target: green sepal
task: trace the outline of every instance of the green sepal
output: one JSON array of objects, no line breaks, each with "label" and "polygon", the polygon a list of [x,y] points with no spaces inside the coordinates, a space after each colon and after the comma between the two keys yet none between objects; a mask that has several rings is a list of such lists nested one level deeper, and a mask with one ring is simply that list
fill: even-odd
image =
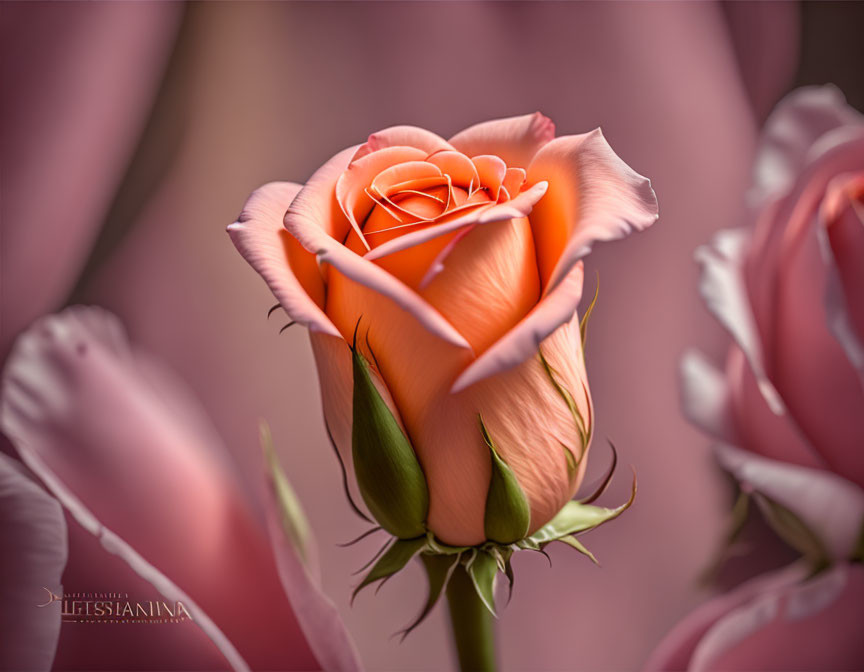
[{"label": "green sepal", "polygon": [[[571,413],[580,439],[581,447],[580,457],[576,460],[578,466],[590,443],[593,431],[593,427],[591,423],[586,421],[579,408],[571,392],[558,382],[558,374],[548,361],[543,353],[542,348],[538,348],[539,358],[545,372],[559,395],[563,399]],[[584,387],[584,383],[582,384],[587,398],[587,391]]]},{"label": "green sepal", "polygon": [[599,563],[591,551],[586,547],[574,536],[570,535],[558,538],[556,541],[561,542],[575,549],[579,552],[588,557],[594,564],[599,566]]},{"label": "green sepal", "polygon": [[623,504],[615,508],[607,508],[581,504],[576,501],[569,501],[552,520],[529,537],[516,543],[521,548],[534,549],[539,546],[569,535],[593,529],[617,517],[632,505],[637,491],[637,485],[634,477],[630,498]]},{"label": "green sepal", "polygon": [[500,457],[481,417],[480,421],[481,432],[491,454],[491,474],[485,509],[484,530],[487,539],[500,544],[513,543],[526,535],[530,525],[530,506],[512,470]]},{"label": "green sepal", "polygon": [[497,561],[491,554],[479,549],[475,549],[472,555],[465,563],[465,568],[471,579],[478,596],[491,614],[497,618],[497,614],[495,610],[494,591],[495,578],[499,569]]},{"label": "green sepal", "polygon": [[425,522],[428,512],[429,498],[426,480],[412,446],[374,384],[368,363],[355,345],[352,349],[354,386],[353,397],[352,450],[355,474],[362,497],[373,516],[385,530],[400,539],[411,539],[426,534]]},{"label": "green sepal", "polygon": [[402,641],[412,631],[422,623],[437,603],[453,572],[458,565],[461,559],[459,555],[452,555],[444,556],[424,553],[419,556],[423,563],[428,579],[428,594],[426,603],[418,616],[413,622],[400,632]]},{"label": "green sepal", "polygon": [[425,537],[415,539],[405,540],[395,539],[353,592],[351,599],[351,603],[363,588],[379,580],[385,580],[403,569],[414,556],[421,551],[426,543]]},{"label": "green sepal", "polygon": [[831,557],[820,537],[812,530],[792,511],[759,492],[755,492],[754,496],[765,518],[774,531],[788,544],[803,555],[810,565],[814,568],[821,569],[831,563]]},{"label": "green sepal", "polygon": [[266,422],[260,421],[259,432],[260,441],[277,505],[281,518],[282,527],[289,540],[304,562],[308,562],[310,530],[308,521],[305,516],[297,496],[284,473],[279,463],[278,458],[273,447],[270,429]]}]

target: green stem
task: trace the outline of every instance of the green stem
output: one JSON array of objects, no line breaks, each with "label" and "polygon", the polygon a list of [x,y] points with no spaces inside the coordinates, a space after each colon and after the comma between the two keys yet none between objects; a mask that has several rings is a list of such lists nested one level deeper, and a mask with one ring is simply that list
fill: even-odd
[{"label": "green stem", "polygon": [[458,657],[460,670],[464,672],[495,672],[496,664],[493,617],[478,596],[471,579],[461,562],[453,573],[446,591],[453,637]]}]

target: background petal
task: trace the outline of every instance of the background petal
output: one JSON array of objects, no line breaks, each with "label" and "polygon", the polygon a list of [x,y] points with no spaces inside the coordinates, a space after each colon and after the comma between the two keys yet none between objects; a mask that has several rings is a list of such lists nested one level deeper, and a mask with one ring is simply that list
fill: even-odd
[{"label": "background petal", "polygon": [[32,479],[22,464],[0,452],[0,537],[4,541],[0,547],[0,593],[3,597],[0,607],[0,630],[3,634],[3,645],[0,649],[0,668],[7,670],[51,670],[61,626],[61,603],[48,604],[51,594],[63,596],[62,575],[67,559],[67,529],[60,504]]},{"label": "background petal", "polygon": [[[316,665],[286,600],[261,599],[263,595],[282,594],[266,535],[232,476],[227,454],[204,413],[170,372],[130,347],[118,321],[102,309],[73,307],[56,316],[44,317],[20,338],[7,364],[3,379],[2,426],[25,460],[85,528],[97,537],[108,552],[119,555],[169,599],[181,600],[192,606],[195,622],[204,629],[234,668],[244,668],[243,658],[252,666],[309,669]],[[250,620],[237,604],[248,604],[259,616]],[[156,484],[162,494],[171,496],[153,497]]]}]

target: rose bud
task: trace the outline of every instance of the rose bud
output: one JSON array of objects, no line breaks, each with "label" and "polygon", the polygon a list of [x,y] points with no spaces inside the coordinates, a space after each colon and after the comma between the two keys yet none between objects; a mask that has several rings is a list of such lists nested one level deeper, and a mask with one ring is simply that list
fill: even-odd
[{"label": "rose bud", "polygon": [[582,258],[597,240],[611,240],[650,226],[657,217],[657,202],[648,180],[634,172],[613,152],[600,131],[555,138],[553,122],[539,113],[475,125],[447,140],[423,129],[401,125],[371,135],[366,143],[339,152],[304,184],[270,183],[254,193],[228,232],[240,252],[263,277],[291,319],[308,327],[319,373],[326,423],[343,462],[354,474],[363,500],[379,524],[399,538],[408,539],[430,532],[442,543],[465,547],[491,540],[507,544],[539,530],[574,496],[584,473],[593,420],[577,313],[583,285]]},{"label": "rose bud", "polygon": [[758,153],[752,199],[754,227],[721,232],[711,244],[696,253],[703,268],[702,293],[711,309],[734,338],[724,374],[713,370],[696,352],[684,358],[684,408],[691,420],[721,441],[717,457],[748,491],[755,492],[760,507],[779,534],[816,564],[862,556],[861,535],[864,522],[864,272],[864,117],[846,105],[840,92],[831,86],[799,89],[783,99],[767,121]]}]

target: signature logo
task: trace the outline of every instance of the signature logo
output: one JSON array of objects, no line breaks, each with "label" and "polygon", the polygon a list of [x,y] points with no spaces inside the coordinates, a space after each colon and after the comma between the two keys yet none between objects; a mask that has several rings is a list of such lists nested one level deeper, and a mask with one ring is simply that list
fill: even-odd
[{"label": "signature logo", "polygon": [[79,592],[58,594],[43,586],[46,595],[46,601],[35,605],[41,609],[56,603],[60,603],[61,613],[61,621],[65,623],[110,623],[139,624],[180,623],[194,618],[182,601],[146,600],[132,600],[126,592]]}]

